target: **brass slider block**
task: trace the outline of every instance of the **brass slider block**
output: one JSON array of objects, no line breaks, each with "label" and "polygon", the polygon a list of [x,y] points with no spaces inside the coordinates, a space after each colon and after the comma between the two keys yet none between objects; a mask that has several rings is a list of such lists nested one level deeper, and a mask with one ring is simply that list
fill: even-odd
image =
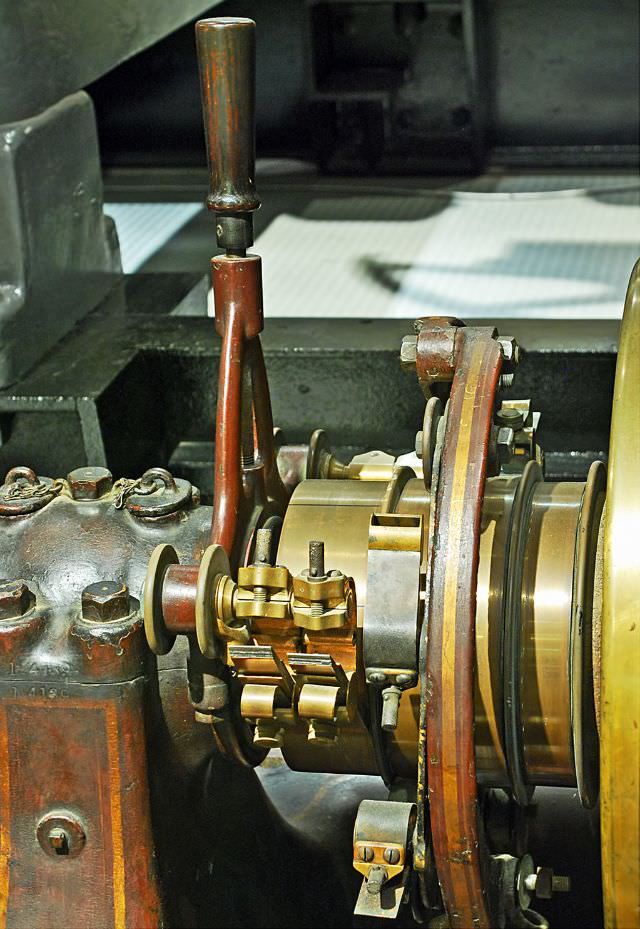
[{"label": "brass slider block", "polygon": [[255,723],[254,736],[254,743],[270,747],[279,747],[282,743],[282,721],[277,718],[277,710],[290,708],[294,689],[294,682],[288,669],[278,657],[273,648],[269,646],[229,646],[229,657],[244,685],[240,702],[240,709],[242,717]]},{"label": "brass slider block", "polygon": [[345,705],[349,680],[342,667],[328,654],[293,653],[288,655],[287,659],[295,678],[296,685],[299,689],[296,709],[299,717],[308,720],[308,741],[313,742],[331,742],[336,740],[337,734],[335,726],[339,707]]}]

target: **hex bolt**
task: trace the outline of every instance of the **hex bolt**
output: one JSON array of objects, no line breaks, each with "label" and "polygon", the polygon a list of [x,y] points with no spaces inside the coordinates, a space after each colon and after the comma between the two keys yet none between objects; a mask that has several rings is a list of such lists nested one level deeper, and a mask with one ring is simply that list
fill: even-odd
[{"label": "hex bolt", "polygon": [[408,335],[403,337],[400,350],[400,363],[403,370],[410,371],[415,368],[417,357],[417,349],[418,335]]},{"label": "hex bolt", "polygon": [[112,622],[123,618],[129,615],[131,611],[129,592],[128,587],[123,583],[111,581],[100,581],[85,588],[82,593],[82,619],[93,622]]},{"label": "hex bolt", "polygon": [[498,425],[502,427],[509,427],[515,431],[519,430],[523,427],[525,418],[523,412],[515,408],[506,407],[497,411],[495,418]]},{"label": "hex bolt", "polygon": [[281,726],[276,720],[258,719],[256,721],[253,739],[254,743],[261,746],[270,748],[280,748],[283,744],[283,731]]},{"label": "hex bolt", "polygon": [[396,729],[398,721],[398,716],[400,700],[402,693],[401,688],[392,685],[384,689],[381,696],[383,700],[381,726],[384,731],[392,731]]},{"label": "hex bolt", "polygon": [[387,848],[384,852],[383,857],[386,862],[391,865],[396,865],[400,860],[400,853],[399,849],[395,848]]},{"label": "hex bolt", "polygon": [[384,672],[380,671],[368,671],[367,674],[367,679],[369,683],[374,684],[383,684],[387,680],[387,676]]},{"label": "hex bolt", "polygon": [[330,744],[336,741],[337,737],[337,731],[335,726],[332,722],[313,718],[308,721],[308,728],[307,741],[317,744]]},{"label": "hex bolt", "polygon": [[309,565],[308,572],[309,576],[315,578],[324,577],[325,573],[325,562],[324,558],[325,554],[323,541],[313,540],[309,542],[308,554],[309,552]]},{"label": "hex bolt", "polygon": [[360,861],[367,862],[371,862],[374,858],[374,853],[373,849],[367,846],[361,846],[358,851],[358,857]]},{"label": "hex bolt", "polygon": [[569,892],[571,888],[571,882],[569,876],[555,875],[552,868],[544,867],[539,867],[536,873],[527,875],[524,882],[526,889],[531,893],[535,893],[536,897],[540,899],[550,899],[553,893],[562,892]]},{"label": "hex bolt", "polygon": [[100,467],[85,467],[76,469],[67,474],[67,479],[72,497],[75,501],[86,500],[96,500],[110,492],[113,486],[112,474],[108,469]]},{"label": "hex bolt", "polygon": [[35,601],[35,597],[24,580],[20,579],[14,580],[0,580],[0,620],[8,620],[23,617],[32,607]]},{"label": "hex bolt", "polygon": [[380,894],[382,888],[388,877],[388,873],[386,869],[380,865],[374,865],[370,870],[367,879],[367,892],[372,895]]},{"label": "hex bolt", "polygon": [[515,367],[519,364],[520,356],[519,346],[515,338],[511,336],[501,337],[497,340],[502,350],[503,362],[503,370],[507,373],[513,373]]},{"label": "hex bolt", "polygon": [[416,456],[420,459],[422,459],[423,453],[423,431],[421,430],[416,433],[415,442],[415,450]]},{"label": "hex bolt", "polygon": [[497,430],[496,442],[498,459],[501,465],[508,463],[513,455],[515,435],[512,428],[504,426],[500,426]]}]

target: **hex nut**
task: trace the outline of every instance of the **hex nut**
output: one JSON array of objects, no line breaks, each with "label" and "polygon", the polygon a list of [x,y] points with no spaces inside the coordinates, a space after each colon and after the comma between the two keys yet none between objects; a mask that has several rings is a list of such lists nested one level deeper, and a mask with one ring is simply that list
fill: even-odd
[{"label": "hex nut", "polygon": [[538,899],[551,899],[553,892],[553,869],[546,867],[538,867],[536,875],[535,890],[535,894]]},{"label": "hex nut", "polygon": [[370,870],[367,879],[366,889],[369,894],[375,895],[380,894],[383,886],[388,879],[388,872],[382,865],[374,865]]},{"label": "hex nut", "polygon": [[515,434],[513,428],[503,426],[498,428],[496,441],[497,449],[498,459],[501,464],[505,464],[509,462],[513,454]]},{"label": "hex nut", "polygon": [[498,338],[498,342],[502,349],[503,361],[503,372],[512,374],[515,368],[519,363],[520,357],[520,352],[518,344],[515,338],[510,336],[507,336]]},{"label": "hex nut", "polygon": [[108,469],[100,467],[82,467],[72,471],[66,476],[73,500],[96,500],[110,492],[113,486],[112,474]]},{"label": "hex nut", "polygon": [[31,591],[25,581],[21,579],[14,580],[0,580],[0,620],[6,620],[18,618],[25,616],[33,606],[35,602],[35,596]]},{"label": "hex nut", "polygon": [[124,583],[110,581],[100,581],[85,588],[82,593],[82,618],[91,622],[112,622],[123,618],[129,615],[131,610],[129,591]]},{"label": "hex nut", "polygon": [[403,370],[411,371],[415,367],[417,358],[417,349],[418,335],[408,335],[403,337],[400,350],[400,363]]}]

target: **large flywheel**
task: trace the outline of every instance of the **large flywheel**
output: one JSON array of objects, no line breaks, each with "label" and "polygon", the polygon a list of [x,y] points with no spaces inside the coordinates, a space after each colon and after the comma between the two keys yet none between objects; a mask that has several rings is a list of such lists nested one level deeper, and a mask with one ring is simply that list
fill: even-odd
[{"label": "large flywheel", "polygon": [[609,458],[608,490],[605,519],[603,616],[602,633],[601,751],[601,829],[603,886],[606,926],[610,929],[637,929],[640,925],[640,261],[635,267],[629,284],[621,333],[615,384]]}]

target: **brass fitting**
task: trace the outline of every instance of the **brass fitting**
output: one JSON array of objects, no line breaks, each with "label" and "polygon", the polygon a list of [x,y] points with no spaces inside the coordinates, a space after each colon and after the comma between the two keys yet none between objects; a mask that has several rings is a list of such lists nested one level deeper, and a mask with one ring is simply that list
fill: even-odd
[{"label": "brass fitting", "polygon": [[354,619],[356,609],[353,579],[347,578],[338,569],[325,572],[324,557],[324,542],[314,540],[309,542],[309,566],[293,578],[292,612],[294,625],[312,631],[325,631],[329,629],[341,628]]},{"label": "brass fitting", "polygon": [[293,601],[292,605],[293,621],[296,626],[312,631],[325,631],[329,629],[341,628],[349,623],[355,615],[355,602],[353,581],[337,570],[330,571],[328,575],[317,577],[311,577],[307,568],[293,578]]},{"label": "brass fitting", "polygon": [[238,584],[234,602],[235,614],[238,619],[270,619],[285,620],[290,618],[290,574],[286,567],[263,564],[254,564],[238,569]]}]

